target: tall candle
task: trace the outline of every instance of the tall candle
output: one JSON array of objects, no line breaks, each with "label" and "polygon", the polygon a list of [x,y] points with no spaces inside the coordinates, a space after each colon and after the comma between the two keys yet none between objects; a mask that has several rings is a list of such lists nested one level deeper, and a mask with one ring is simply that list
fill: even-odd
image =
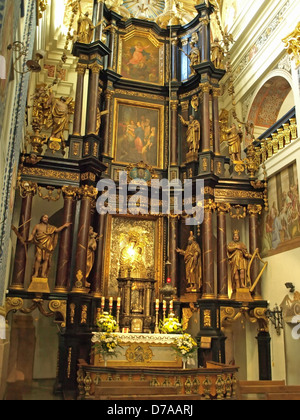
[{"label": "tall candle", "polygon": [[101,307],[104,308],[105,306],[105,297],[102,297],[101,300]]},{"label": "tall candle", "polygon": [[159,299],[156,299],[156,309],[159,309]]},{"label": "tall candle", "polygon": [[113,306],[113,299],[111,296],[109,299],[109,307],[112,308]]},{"label": "tall candle", "polygon": [[163,300],[163,308],[165,311],[166,307],[166,302],[167,301]]},{"label": "tall candle", "polygon": [[117,308],[120,308],[121,303],[121,299],[119,296],[117,299]]},{"label": "tall candle", "polygon": [[169,307],[170,305],[170,311],[174,310],[173,309],[173,300],[171,300],[170,303]]}]

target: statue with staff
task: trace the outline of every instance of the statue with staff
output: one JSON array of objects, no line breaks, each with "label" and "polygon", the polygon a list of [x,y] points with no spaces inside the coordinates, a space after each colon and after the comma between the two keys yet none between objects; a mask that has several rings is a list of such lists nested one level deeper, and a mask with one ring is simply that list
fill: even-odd
[{"label": "statue with staff", "polygon": [[[256,249],[252,256],[249,252],[245,244],[240,241],[240,234],[238,230],[234,230],[233,235],[233,241],[228,244],[227,249],[228,260],[231,267],[231,282],[234,295],[236,300],[243,300],[252,301],[251,293],[253,293],[260,279],[268,264],[262,260],[259,254],[259,249]],[[251,268],[256,257],[264,264],[262,269],[255,279],[251,279]]]}]

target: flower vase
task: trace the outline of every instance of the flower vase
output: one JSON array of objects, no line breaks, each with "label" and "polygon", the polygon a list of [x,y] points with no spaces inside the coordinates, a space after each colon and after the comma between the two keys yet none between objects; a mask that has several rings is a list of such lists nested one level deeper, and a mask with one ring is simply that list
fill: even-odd
[{"label": "flower vase", "polygon": [[187,359],[186,358],[182,358],[182,362],[183,364],[182,368],[185,369],[186,369]]},{"label": "flower vase", "polygon": [[102,356],[104,363],[104,367],[107,367],[107,359],[106,354],[103,354]]}]

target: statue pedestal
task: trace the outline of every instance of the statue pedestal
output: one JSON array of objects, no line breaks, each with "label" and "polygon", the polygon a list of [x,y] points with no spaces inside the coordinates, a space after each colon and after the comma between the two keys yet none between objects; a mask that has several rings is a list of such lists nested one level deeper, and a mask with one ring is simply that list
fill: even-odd
[{"label": "statue pedestal", "polygon": [[234,298],[235,301],[244,302],[252,302],[253,300],[252,295],[251,297],[250,289],[248,288],[238,288],[236,291]]},{"label": "statue pedestal", "polygon": [[41,293],[50,293],[50,289],[48,283],[48,279],[46,278],[41,278],[33,277],[30,286],[29,284],[28,292]]}]

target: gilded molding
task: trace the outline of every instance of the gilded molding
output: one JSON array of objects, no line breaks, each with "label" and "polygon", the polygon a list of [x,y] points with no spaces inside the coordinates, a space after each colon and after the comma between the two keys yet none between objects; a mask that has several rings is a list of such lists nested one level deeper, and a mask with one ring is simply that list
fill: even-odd
[{"label": "gilded molding", "polygon": [[80,179],[79,174],[71,172],[52,170],[48,169],[36,168],[23,167],[22,170],[22,175],[28,176],[32,176],[37,177],[63,180],[68,181],[79,182]]}]

